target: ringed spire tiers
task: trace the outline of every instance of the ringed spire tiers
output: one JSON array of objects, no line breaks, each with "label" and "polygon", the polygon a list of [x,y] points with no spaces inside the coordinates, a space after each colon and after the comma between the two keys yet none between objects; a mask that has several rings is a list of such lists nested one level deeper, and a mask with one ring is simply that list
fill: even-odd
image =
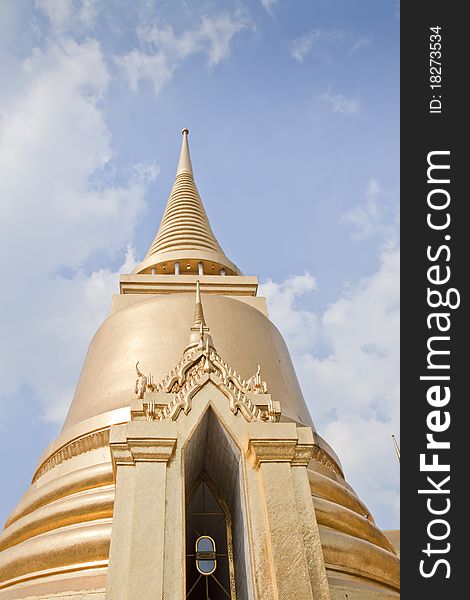
[{"label": "ringed spire tiers", "polygon": [[194,179],[188,143],[189,130],[185,127],[182,131],[182,146],[175,179],[157,234],[143,260],[133,271],[137,274],[159,274],[240,275],[241,273],[237,266],[228,259],[219,244],[213,233]]}]

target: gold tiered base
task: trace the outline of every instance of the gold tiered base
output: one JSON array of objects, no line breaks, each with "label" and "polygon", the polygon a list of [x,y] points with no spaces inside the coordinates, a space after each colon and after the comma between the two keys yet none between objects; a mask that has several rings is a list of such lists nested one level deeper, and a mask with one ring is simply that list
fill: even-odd
[{"label": "gold tiered base", "polygon": [[[111,423],[124,422],[125,411],[117,410],[94,419],[94,432],[67,440],[64,434],[52,448],[52,457],[62,448],[64,460],[45,471],[30,487],[9,519],[0,538],[0,599],[35,598],[104,599],[115,489],[107,435]],[[330,467],[325,465],[326,445],[316,433],[320,460],[312,459],[308,469],[309,483],[320,533],[321,543],[332,599],[344,600],[346,593],[349,600],[390,599],[399,597],[399,563],[394,548],[385,535],[377,528],[364,505],[333,466],[337,457],[331,457]]]}]

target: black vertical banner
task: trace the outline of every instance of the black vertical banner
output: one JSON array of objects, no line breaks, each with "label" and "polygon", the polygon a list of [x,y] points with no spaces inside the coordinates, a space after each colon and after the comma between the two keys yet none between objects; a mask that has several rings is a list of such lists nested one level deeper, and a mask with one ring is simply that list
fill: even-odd
[{"label": "black vertical banner", "polygon": [[468,270],[470,232],[469,193],[464,183],[469,176],[466,141],[470,132],[467,116],[469,103],[464,94],[468,77],[469,36],[463,3],[429,0],[425,2],[409,2],[401,4],[401,157],[402,301],[401,362],[402,366],[401,435],[402,510],[401,539],[402,598],[426,600],[467,597],[468,553],[463,542],[470,534],[467,489],[470,433],[466,409],[470,399],[464,385],[464,374],[470,371],[468,339],[470,332],[468,321]]}]

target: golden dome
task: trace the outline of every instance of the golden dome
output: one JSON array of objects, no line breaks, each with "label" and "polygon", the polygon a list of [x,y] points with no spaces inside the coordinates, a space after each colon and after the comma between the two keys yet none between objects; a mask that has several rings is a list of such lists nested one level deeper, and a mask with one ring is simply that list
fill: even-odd
[{"label": "golden dome", "polygon": [[[91,342],[72,404],[64,426],[64,430],[90,417],[129,405],[134,392],[135,366],[139,360],[139,367],[146,372],[151,372],[157,383],[176,365],[188,343],[190,328],[193,322],[194,308],[194,293],[163,294],[140,300],[114,313],[102,325]],[[307,408],[285,343],[277,329],[261,311],[240,300],[216,294],[205,294],[203,298],[205,320],[211,331],[212,338],[217,351],[243,378],[247,379],[256,372],[257,364],[261,364],[261,373],[274,399],[281,402],[282,415],[305,425],[313,425]]]}]

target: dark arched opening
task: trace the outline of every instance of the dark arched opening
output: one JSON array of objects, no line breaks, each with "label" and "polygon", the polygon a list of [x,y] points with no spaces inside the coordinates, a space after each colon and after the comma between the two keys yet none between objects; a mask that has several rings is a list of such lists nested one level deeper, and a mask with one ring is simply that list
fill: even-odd
[{"label": "dark arched opening", "polygon": [[188,495],[188,500],[186,510],[186,599],[191,600],[234,600],[236,596],[233,557],[232,534],[232,525],[229,509],[218,493],[204,470]]},{"label": "dark arched opening", "polygon": [[[220,573],[224,567],[224,588],[228,591],[228,597],[219,587],[208,597],[212,600],[223,599],[239,600],[253,597],[250,557],[241,452],[213,410],[209,408],[201,419],[184,448],[184,471],[186,511],[186,545],[185,550],[187,554],[195,554],[195,533],[188,516],[193,514],[196,519],[200,517],[198,532],[214,538],[216,542],[216,551],[222,555],[226,554],[227,558],[220,556]],[[186,558],[186,593],[189,600],[206,599],[205,590],[198,596],[194,591],[189,594],[197,578],[196,574],[195,556]],[[217,520],[222,541],[215,539],[209,528]],[[205,505],[203,511],[201,505],[203,492]],[[227,567],[230,579],[229,587],[227,587]],[[193,513],[205,513],[205,524],[202,516]],[[216,569],[215,575],[221,581]]]}]

